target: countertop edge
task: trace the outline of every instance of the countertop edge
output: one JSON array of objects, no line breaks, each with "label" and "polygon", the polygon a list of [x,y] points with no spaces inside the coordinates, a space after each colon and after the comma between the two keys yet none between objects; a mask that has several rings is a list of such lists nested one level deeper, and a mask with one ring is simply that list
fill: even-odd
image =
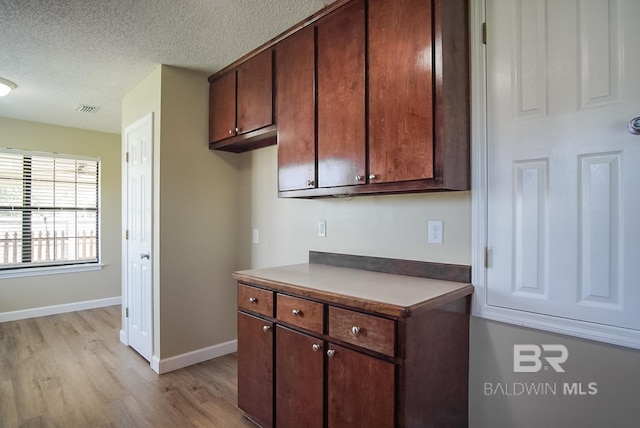
[{"label": "countertop edge", "polygon": [[337,293],[271,279],[267,279],[237,271],[232,274],[232,278],[238,281],[257,286],[267,288],[274,291],[287,293],[335,304],[341,305],[398,318],[405,318],[425,311],[432,310],[469,295],[473,294],[474,289],[472,284],[455,282],[460,288],[442,294],[410,306],[400,306],[395,304],[367,299],[347,294]]}]

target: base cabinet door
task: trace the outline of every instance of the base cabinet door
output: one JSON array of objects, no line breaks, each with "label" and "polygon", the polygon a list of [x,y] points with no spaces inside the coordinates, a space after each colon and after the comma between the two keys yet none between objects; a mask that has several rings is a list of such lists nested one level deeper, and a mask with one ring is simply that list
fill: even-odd
[{"label": "base cabinet door", "polygon": [[263,319],[238,312],[238,407],[251,419],[263,427],[273,427],[273,422],[273,324]]},{"label": "base cabinet door", "polygon": [[281,428],[297,428],[301,427],[310,428],[323,428],[323,358],[322,341],[307,335],[290,330],[280,326],[276,326],[276,427]]},{"label": "base cabinet door", "polygon": [[351,350],[332,344],[328,344],[327,354],[328,358],[327,370],[328,416],[328,428],[351,427],[394,427],[395,422],[394,405],[394,364]]}]

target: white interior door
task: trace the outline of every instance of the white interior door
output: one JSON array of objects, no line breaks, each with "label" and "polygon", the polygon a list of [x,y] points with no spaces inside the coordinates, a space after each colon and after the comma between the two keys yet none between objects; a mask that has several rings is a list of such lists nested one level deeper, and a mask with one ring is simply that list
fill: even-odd
[{"label": "white interior door", "polygon": [[527,0],[487,0],[487,24],[488,216],[487,241],[491,257],[487,275],[487,305],[618,327],[640,330],[640,189],[640,136],[628,132],[629,120],[640,115],[640,57],[637,46],[640,39],[640,0],[586,0],[564,1]]},{"label": "white interior door", "polygon": [[126,163],[127,173],[127,183],[126,212],[128,237],[126,255],[127,306],[124,311],[128,311],[127,321],[128,343],[147,360],[151,362],[153,337],[152,330],[153,321],[152,314],[153,301],[152,290],[152,186],[153,123],[151,113],[125,129],[126,148],[128,159]]}]

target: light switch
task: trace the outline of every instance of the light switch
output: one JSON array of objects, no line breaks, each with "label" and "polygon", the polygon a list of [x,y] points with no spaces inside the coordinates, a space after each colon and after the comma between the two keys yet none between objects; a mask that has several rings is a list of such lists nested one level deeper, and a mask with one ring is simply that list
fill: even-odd
[{"label": "light switch", "polygon": [[320,220],[318,223],[318,236],[321,237],[326,237],[326,220]]}]

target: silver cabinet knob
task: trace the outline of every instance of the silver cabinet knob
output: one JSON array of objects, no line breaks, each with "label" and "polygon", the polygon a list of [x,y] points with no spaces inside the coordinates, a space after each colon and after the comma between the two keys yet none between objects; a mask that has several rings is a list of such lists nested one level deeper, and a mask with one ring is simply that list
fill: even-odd
[{"label": "silver cabinet knob", "polygon": [[264,325],[263,328],[262,328],[264,332],[269,332],[271,330],[271,326],[267,325]]},{"label": "silver cabinet knob", "polygon": [[140,255],[140,259],[145,259],[149,260],[150,258],[150,253],[148,252],[146,253],[141,253]]},{"label": "silver cabinet knob", "polygon": [[335,351],[336,350],[331,349],[327,350],[327,356],[329,357],[333,357],[335,355]]},{"label": "silver cabinet knob", "polygon": [[361,332],[361,328],[357,326],[353,326],[351,329],[352,334],[357,335]]},{"label": "silver cabinet knob", "polygon": [[315,352],[319,351],[321,349],[321,345],[314,343],[312,346],[312,350]]},{"label": "silver cabinet knob", "polygon": [[254,297],[250,297],[249,300],[250,303],[257,303],[258,299]]},{"label": "silver cabinet knob", "polygon": [[237,134],[241,132],[241,129],[237,127],[235,129],[235,133]]},{"label": "silver cabinet knob", "polygon": [[297,309],[293,309],[292,312],[293,315],[296,316],[301,316],[302,314],[302,312],[301,311]]},{"label": "silver cabinet knob", "polygon": [[378,178],[376,176],[376,174],[372,173],[370,173],[368,177],[371,180]]},{"label": "silver cabinet knob", "polygon": [[313,186],[315,185],[315,181],[313,180],[307,180],[306,183],[307,186]]},{"label": "silver cabinet knob", "polygon": [[234,131],[235,130],[232,129],[228,130],[229,135],[234,135]]},{"label": "silver cabinet knob", "polygon": [[358,182],[363,181],[364,177],[360,175],[356,175],[355,178],[356,181]]}]

